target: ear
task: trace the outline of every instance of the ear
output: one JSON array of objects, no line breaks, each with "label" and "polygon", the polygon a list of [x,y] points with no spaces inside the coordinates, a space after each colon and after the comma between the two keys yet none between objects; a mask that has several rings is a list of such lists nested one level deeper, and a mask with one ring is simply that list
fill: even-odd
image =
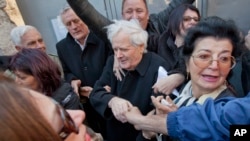
[{"label": "ear", "polygon": [[143,54],[145,50],[145,48],[143,44],[141,45],[139,45],[141,55],[142,54]]}]

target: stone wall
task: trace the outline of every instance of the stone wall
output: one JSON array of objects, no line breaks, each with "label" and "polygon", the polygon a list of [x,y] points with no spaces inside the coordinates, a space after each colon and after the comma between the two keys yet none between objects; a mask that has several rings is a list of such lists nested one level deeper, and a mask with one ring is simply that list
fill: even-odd
[{"label": "stone wall", "polygon": [[5,10],[5,8],[7,4],[5,0],[0,0],[0,54],[4,55],[8,55],[12,54],[16,51],[10,38],[10,32],[12,28],[16,26],[14,22],[13,23]]}]

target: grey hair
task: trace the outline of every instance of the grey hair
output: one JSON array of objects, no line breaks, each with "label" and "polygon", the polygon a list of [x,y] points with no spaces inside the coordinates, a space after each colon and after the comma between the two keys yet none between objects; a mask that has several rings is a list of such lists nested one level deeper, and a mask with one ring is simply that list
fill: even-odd
[{"label": "grey hair", "polygon": [[130,21],[124,20],[114,20],[113,23],[106,27],[105,27],[107,30],[107,35],[110,42],[112,42],[113,37],[118,34],[118,33],[122,31],[130,36],[130,41],[133,46],[145,45],[144,46],[144,53],[148,52],[147,51],[146,49],[147,47],[148,33],[142,28],[137,19],[131,19]]},{"label": "grey hair", "polygon": [[60,13],[59,16],[62,23],[63,23],[62,20],[62,15],[64,14],[71,9],[72,9],[69,4],[65,4],[61,10],[60,9]]},{"label": "grey hair", "polygon": [[12,29],[10,34],[12,42],[17,46],[17,45],[21,46],[22,45],[21,40],[22,36],[28,31],[33,29],[37,30],[36,28],[30,25],[25,25],[23,26],[19,26],[15,27]]}]

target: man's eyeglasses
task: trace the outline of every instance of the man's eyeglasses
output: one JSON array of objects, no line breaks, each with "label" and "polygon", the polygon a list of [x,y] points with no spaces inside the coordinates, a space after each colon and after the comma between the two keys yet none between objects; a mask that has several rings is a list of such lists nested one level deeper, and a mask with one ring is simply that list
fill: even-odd
[{"label": "man's eyeglasses", "polygon": [[219,67],[224,67],[222,68],[229,67],[230,67],[231,70],[236,64],[236,61],[234,57],[232,56],[220,56],[217,60],[213,60],[213,59],[212,55],[193,55],[192,57],[195,65],[198,66],[198,67],[203,69],[207,67],[212,64],[213,61],[216,61],[218,63]]},{"label": "man's eyeglasses", "polygon": [[61,118],[63,122],[63,127],[62,125],[61,129],[59,133],[59,136],[63,139],[65,139],[70,134],[73,132],[77,134],[78,134],[79,130],[76,126],[75,123],[68,113],[69,112],[65,111],[65,109],[61,107],[58,103],[54,101],[54,104],[55,102],[57,112],[59,113]]},{"label": "man's eyeglasses", "polygon": [[200,20],[200,18],[198,17],[196,17],[184,16],[183,19],[184,22],[190,22],[192,20],[196,21],[194,22],[199,22]]}]

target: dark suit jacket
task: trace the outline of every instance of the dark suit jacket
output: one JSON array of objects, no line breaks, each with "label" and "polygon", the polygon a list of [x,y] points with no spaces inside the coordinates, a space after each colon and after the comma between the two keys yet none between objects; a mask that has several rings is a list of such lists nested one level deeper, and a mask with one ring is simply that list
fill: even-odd
[{"label": "dark suit jacket", "polygon": [[82,51],[80,46],[76,42],[74,38],[68,33],[66,37],[56,44],[57,52],[60,60],[62,64],[64,75],[65,80],[69,82],[71,82],[71,80],[80,79],[82,83],[81,82],[82,86],[89,86],[93,87],[96,80],[98,80],[102,72],[106,62],[107,57],[110,55],[111,49],[104,44],[104,42],[91,32],[90,33],[88,37],[84,51]]},{"label": "dark suit jacket", "polygon": [[[81,81],[81,86],[89,86],[93,87],[95,83],[101,75],[107,59],[112,49],[105,45],[103,41],[96,36],[91,31],[87,39],[85,49],[82,51],[80,46],[70,34],[69,34],[62,40],[56,44],[57,52],[63,68],[64,73],[64,77],[66,81],[71,82],[71,80],[80,79]],[[106,127],[104,119],[96,112],[90,104],[89,100],[82,97],[82,103],[86,116],[87,122],[90,127],[97,132],[101,133],[105,139],[106,133]]]},{"label": "dark suit jacket", "polygon": [[[90,101],[93,106],[101,115],[107,119],[107,140],[110,141],[135,141],[135,140],[139,141],[143,140],[139,137],[137,138],[140,132],[140,131],[135,130],[134,126],[128,123],[122,123],[115,118],[111,110],[108,106],[109,101],[116,96],[127,100],[131,102],[135,106],[137,106],[144,115],[153,109],[151,102],[150,96],[154,94],[152,88],[152,87],[157,80],[158,76],[159,67],[161,66],[167,70],[166,66],[168,65],[166,61],[162,58],[156,54],[151,52],[143,54],[143,58],[137,66],[134,71],[128,71],[124,70],[125,74],[122,79],[122,81],[118,81],[113,72],[113,68],[114,58],[112,55],[108,60],[103,72],[100,78],[96,83],[92,92],[90,95]],[[102,87],[106,85],[111,86],[111,92],[107,92],[105,88]]]}]

